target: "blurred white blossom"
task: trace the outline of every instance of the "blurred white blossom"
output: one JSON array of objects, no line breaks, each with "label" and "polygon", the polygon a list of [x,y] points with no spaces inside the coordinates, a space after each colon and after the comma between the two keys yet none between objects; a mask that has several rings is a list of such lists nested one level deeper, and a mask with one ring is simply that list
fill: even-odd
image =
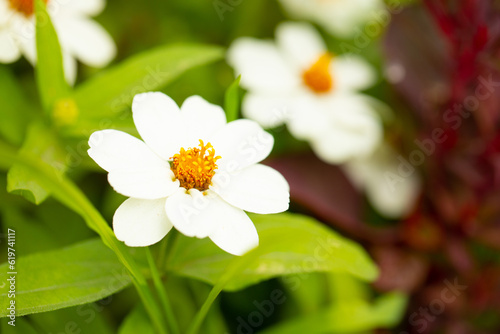
[{"label": "blurred white blossom", "polygon": [[401,162],[398,158],[397,154],[389,145],[384,143],[370,156],[360,158],[352,160],[342,166],[343,169],[355,186],[361,191],[365,192],[368,199],[375,209],[388,218],[399,218],[406,217],[415,206],[417,199],[421,189],[421,182],[419,174],[415,171],[409,175],[402,177],[398,171]]},{"label": "blurred white blossom", "polygon": [[311,25],[303,23],[282,23],[276,30],[276,43],[252,38],[240,38],[233,43],[228,52],[228,63],[234,67],[236,74],[242,74],[241,85],[249,91],[244,99],[242,110],[245,117],[255,120],[265,127],[273,127],[286,123],[290,132],[297,138],[309,141],[316,154],[328,163],[341,163],[360,156],[369,155],[378,146],[383,132],[381,122],[368,97],[357,92],[370,87],[374,82],[376,77],[373,68],[361,58],[353,55],[344,55],[336,56],[328,51],[320,35]]},{"label": "blurred white blossom", "polygon": [[327,30],[334,35],[345,38],[351,37],[356,33],[356,29],[364,23],[371,19],[376,11],[384,8],[384,4],[382,0],[280,0],[280,2],[287,13],[292,17],[298,19],[310,20],[322,26]]},{"label": "blurred white blossom", "polygon": [[[104,67],[116,56],[116,47],[112,38],[104,29],[91,18],[102,12],[105,6],[105,0],[44,0],[47,4],[47,9],[59,38],[63,54],[63,60],[66,78],[69,83],[73,84],[76,80],[77,70],[76,58],[89,66],[98,67]],[[16,61],[23,55],[34,65],[36,61],[35,18],[33,7],[34,0],[0,0],[0,63],[10,63]]]}]

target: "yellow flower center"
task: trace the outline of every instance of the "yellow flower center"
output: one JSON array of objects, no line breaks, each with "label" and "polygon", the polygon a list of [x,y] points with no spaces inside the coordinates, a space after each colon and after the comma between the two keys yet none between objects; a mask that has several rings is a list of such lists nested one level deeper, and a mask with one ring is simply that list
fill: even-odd
[{"label": "yellow flower center", "polygon": [[312,90],[316,93],[325,93],[330,91],[333,87],[333,80],[332,76],[330,72],[330,66],[333,55],[327,52],[322,55],[319,58],[310,68],[303,72],[302,77],[305,84]]},{"label": "yellow flower center", "polygon": [[215,174],[215,171],[218,167],[216,163],[221,157],[219,156],[215,156],[215,151],[213,147],[210,143],[204,144],[200,138],[200,141],[199,147],[185,149],[181,148],[180,153],[176,154],[172,157],[173,161],[171,165],[171,169],[175,175],[176,179],[180,181],[180,185],[186,189],[196,189],[200,191],[207,190],[212,183],[212,178]]},{"label": "yellow flower center", "polygon": [[[33,14],[34,10],[34,1],[32,0],[8,0],[9,3],[11,8],[27,17],[29,17]],[[42,0],[46,3],[50,0]]]}]

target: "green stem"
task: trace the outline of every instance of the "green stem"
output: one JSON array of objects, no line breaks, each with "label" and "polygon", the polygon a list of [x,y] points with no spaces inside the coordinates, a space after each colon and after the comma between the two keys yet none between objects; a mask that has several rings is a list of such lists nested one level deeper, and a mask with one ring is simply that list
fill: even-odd
[{"label": "green stem", "polygon": [[154,284],[158,293],[166,315],[167,320],[167,324],[170,325],[171,330],[173,334],[178,334],[180,333],[178,325],[167,295],[166,291],[157,268],[149,247],[146,247],[146,252],[147,258],[150,268]]},{"label": "green stem", "polygon": [[[162,241],[158,252],[157,267],[161,273],[162,272],[164,271],[169,260],[171,256],[171,250],[177,239],[178,234],[177,230],[174,229],[176,228],[172,228],[168,233],[164,239]],[[167,256],[168,254],[168,258],[167,260]]]},{"label": "green stem", "polygon": [[202,324],[212,305],[218,296],[226,285],[237,272],[244,268],[260,256],[260,251],[258,248],[251,251],[244,256],[240,257],[235,257],[231,264],[226,268],[226,270],[219,280],[212,289],[209,294],[207,298],[203,304],[201,308],[196,315],[188,330],[187,334],[197,334]]},{"label": "green stem", "polygon": [[99,234],[105,244],[112,249],[119,259],[129,272],[140,297],[158,333],[162,334],[166,334],[164,325],[162,320],[161,311],[154,298],[146,280],[135,261],[130,255],[124,245],[116,239],[113,232],[105,220],[88,199],[74,183],[62,175],[58,173],[50,166],[42,162],[35,157],[24,153],[18,153],[12,148],[4,143],[0,142],[0,167],[7,167],[12,164],[16,163],[21,165],[25,168],[30,171],[33,176],[44,188],[52,190],[53,195],[64,204],[78,213],[83,217],[89,227]]}]

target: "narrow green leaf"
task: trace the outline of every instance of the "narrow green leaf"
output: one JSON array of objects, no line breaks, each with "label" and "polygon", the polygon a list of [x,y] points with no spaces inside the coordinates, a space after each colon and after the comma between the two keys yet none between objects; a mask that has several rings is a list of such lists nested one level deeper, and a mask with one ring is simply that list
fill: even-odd
[{"label": "narrow green leaf", "polygon": [[81,119],[98,118],[106,119],[123,118],[121,112],[129,108],[135,95],[139,93],[156,90],[171,82],[189,69],[222,59],[224,53],[221,47],[208,45],[186,44],[178,44],[159,47],[132,57],[84,83],[75,89],[73,97],[78,106]]},{"label": "narrow green leaf", "polygon": [[[260,244],[257,249],[237,259],[241,259],[245,264],[241,271],[236,272],[223,289],[228,290],[237,290],[270,278],[279,276],[313,272],[333,272],[350,274],[364,280],[371,281],[375,280],[378,274],[377,267],[361,246],[343,237],[311,218],[295,214],[285,213],[274,215],[250,215],[259,232]],[[236,258],[222,251],[208,239],[197,239],[180,236],[171,253],[168,269],[178,274],[199,279],[215,285],[227,271],[229,264]]]},{"label": "narrow green leaf", "polygon": [[[40,124],[36,123],[29,128],[27,137],[21,149],[20,154],[30,154],[39,157],[59,175],[65,173],[66,167],[64,163],[66,156],[63,151],[59,146],[57,139],[53,133]],[[32,171],[21,164],[14,164],[8,173],[7,182],[7,190],[12,193],[20,195],[24,197],[32,203],[39,204],[45,200],[50,195],[50,190],[38,181],[36,175],[32,175]]]},{"label": "narrow green leaf", "polygon": [[47,12],[45,3],[41,0],[36,0],[35,4],[36,24],[37,63],[36,68],[36,77],[40,96],[43,107],[48,112],[51,110],[57,100],[68,95],[70,90],[68,85],[65,79],[63,65],[62,54],[61,49],[57,35],[53,25]]},{"label": "narrow green leaf", "polygon": [[[131,281],[130,277],[125,269],[113,252],[104,245],[101,240],[93,239],[64,249],[42,253],[34,254],[18,258],[15,265],[16,273],[16,311],[18,316],[34,313],[45,312],[96,301],[113,294],[129,285]],[[3,289],[0,294],[2,305],[0,312],[0,318],[8,315],[7,306],[10,300],[7,289]],[[0,266],[0,281],[7,282],[9,267],[7,262]]]},{"label": "narrow green leaf", "polygon": [[373,330],[377,328],[389,328],[397,325],[401,320],[406,308],[407,298],[405,295],[398,293],[390,293],[380,297],[372,304],[362,300],[356,300],[343,302],[330,307],[314,314],[302,317],[297,317],[269,328],[261,332],[263,334],[300,334],[307,333],[311,334],[330,333],[357,333],[365,331]]},{"label": "narrow green leaf", "polygon": [[239,84],[241,79],[241,75],[236,78],[234,82],[230,85],[225,94],[225,99],[224,108],[226,113],[227,123],[238,119],[240,99],[240,89]]}]

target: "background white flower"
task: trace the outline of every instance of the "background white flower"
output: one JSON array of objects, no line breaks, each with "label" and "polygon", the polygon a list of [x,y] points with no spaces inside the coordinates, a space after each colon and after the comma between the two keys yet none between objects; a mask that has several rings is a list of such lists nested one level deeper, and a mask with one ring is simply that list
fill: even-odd
[{"label": "background white flower", "polygon": [[280,2],[287,13],[293,18],[300,19],[310,20],[322,26],[334,35],[345,38],[352,37],[356,32],[356,28],[368,21],[375,18],[375,14],[384,8],[384,4],[382,0],[280,0]]},{"label": "background white flower", "polygon": [[329,163],[341,163],[356,157],[369,154],[377,147],[382,135],[381,123],[368,98],[357,92],[372,85],[375,80],[375,74],[372,68],[361,58],[351,55],[335,56],[329,53],[320,35],[311,25],[303,23],[284,23],[278,26],[276,33],[276,43],[249,38],[240,38],[233,43],[228,52],[228,62],[235,68],[235,72],[242,75],[241,85],[249,91],[244,99],[242,108],[244,116],[255,120],[265,127],[274,127],[286,122],[291,133],[297,138],[309,141],[318,156]]},{"label": "background white flower", "polygon": [[342,166],[343,170],[358,189],[365,192],[370,202],[380,213],[389,218],[403,218],[407,216],[415,206],[421,189],[421,182],[419,174],[416,170],[408,176],[402,177],[398,171],[399,166],[401,162],[396,153],[388,144],[383,144],[370,156],[350,161]]},{"label": "background white flower", "polygon": [[[90,66],[97,67],[104,67],[116,56],[116,47],[112,38],[102,27],[90,18],[102,12],[105,6],[105,0],[44,0],[47,4],[47,9],[58,35],[63,53],[63,59],[66,78],[69,83],[73,84],[76,80],[77,68],[76,59]],[[24,55],[32,64],[36,63],[35,20],[33,13],[33,0],[0,0],[0,63],[12,63]]]},{"label": "background white flower", "polygon": [[173,100],[164,94],[155,92],[136,95],[132,106],[134,122],[144,142],[126,133],[114,130],[96,131],[89,140],[89,155],[104,169],[109,172],[108,180],[116,191],[129,197],[116,211],[113,221],[113,227],[117,238],[130,246],[148,246],[161,240],[173,226],[186,236],[202,238],[208,237],[222,249],[236,255],[241,255],[258,245],[258,234],[252,222],[244,211],[265,214],[287,211],[289,203],[289,186],[283,176],[273,169],[258,163],[268,156],[274,144],[273,137],[262,129],[257,123],[249,120],[239,120],[226,124],[225,112],[218,106],[210,104],[198,96],[188,97],[180,109]]}]

